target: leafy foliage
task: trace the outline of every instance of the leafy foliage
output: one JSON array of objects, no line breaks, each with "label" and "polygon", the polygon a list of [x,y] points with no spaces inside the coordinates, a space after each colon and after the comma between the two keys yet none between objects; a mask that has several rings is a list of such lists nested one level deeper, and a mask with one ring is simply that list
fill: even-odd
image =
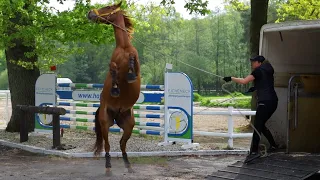
[{"label": "leafy foliage", "polygon": [[8,89],[8,78],[7,69],[0,72],[0,89]]},{"label": "leafy foliage", "polygon": [[[191,12],[189,12],[190,14],[195,13],[197,13],[203,15],[209,14],[211,12],[207,9],[208,3],[208,1],[206,0],[203,3],[203,0],[188,0],[185,5],[184,8]],[[167,6],[171,6],[169,5],[175,4],[175,0],[162,0],[161,3],[163,5],[166,7]]]},{"label": "leafy foliage", "polygon": [[201,101],[201,95],[197,93],[193,93],[193,98],[194,96],[193,101],[196,102],[197,102]]},{"label": "leafy foliage", "polygon": [[238,0],[224,0],[229,3],[228,4],[226,7],[226,8],[231,9],[238,11],[246,11],[250,9],[250,5],[248,3],[250,2],[242,2]]},{"label": "leafy foliage", "polygon": [[[249,39],[250,3],[237,0],[226,0],[225,12],[207,11],[208,1],[196,0],[186,1],[185,8],[189,9],[191,14],[210,14],[201,18],[194,18],[190,20],[183,19],[173,8],[174,0],[164,0],[160,3],[165,7],[150,2],[146,6],[123,3],[123,7],[127,9],[128,14],[132,17],[135,29],[133,44],[138,50],[141,63],[143,84],[163,84],[163,70],[167,62],[173,64],[175,71],[182,71],[188,74],[199,93],[213,94],[208,90],[218,89],[222,82],[216,83],[219,79],[196,69],[199,68],[211,73],[223,76],[246,76],[250,71],[250,67],[247,61],[249,54]],[[105,4],[90,5],[90,0],[76,0],[74,9],[60,12],[48,6],[48,0],[33,0],[28,12],[25,8],[25,0],[4,0],[0,3],[0,27],[1,49],[15,44],[9,44],[11,39],[19,37],[27,44],[35,37],[36,43],[36,51],[25,53],[26,56],[33,56],[37,55],[39,60],[37,64],[43,71],[47,71],[51,65],[57,64],[59,76],[71,78],[74,82],[93,83],[102,83],[105,77],[109,60],[114,46],[114,38],[112,26],[92,23],[87,20],[86,15],[89,9],[105,6]],[[269,22],[273,22],[280,17],[290,19],[311,19],[317,16],[319,2],[308,0],[270,0],[269,9]],[[9,18],[14,16],[16,12],[33,19],[33,26],[18,27],[20,31],[11,36],[6,35],[6,28],[15,25],[10,23]],[[6,67],[4,54],[0,54],[0,72],[4,71]],[[233,84],[227,88],[231,90],[244,91],[245,87]],[[181,62],[187,63],[193,67],[187,66]],[[307,6],[300,7],[299,3]],[[13,6],[7,6],[8,2]],[[312,15],[307,17],[308,13]]]},{"label": "leafy foliage", "polygon": [[[48,1],[44,0],[33,0],[28,4],[23,0],[17,0],[13,1],[9,0],[4,0],[0,2],[0,9],[2,13],[0,15],[0,23],[1,21],[0,31],[1,47],[4,48],[10,46],[14,46],[14,44],[10,44],[14,38],[22,39],[25,44],[30,44],[35,38],[36,42],[36,50],[33,52],[26,52],[24,56],[29,57],[38,56],[40,59],[37,64],[40,68],[47,69],[52,65],[61,63],[65,61],[67,55],[80,53],[82,51],[76,46],[69,46],[69,43],[74,42],[89,42],[93,44],[98,44],[113,41],[112,30],[111,28],[100,24],[90,23],[85,16],[91,7],[89,4],[90,1],[86,1],[82,0],[76,1],[74,9],[71,11],[66,11],[53,13],[53,8],[48,6]],[[22,17],[30,18],[34,21],[32,25],[17,27],[18,31],[11,35],[6,34],[7,28],[10,26],[18,26],[11,23],[12,22],[8,19],[16,16],[16,14],[21,14]],[[24,66],[31,66],[27,64],[20,64]]]},{"label": "leafy foliage", "polygon": [[[249,72],[248,66],[242,68],[241,59],[247,59],[247,38],[242,38],[246,28],[241,23],[240,12],[230,11],[217,13],[213,12],[208,16],[201,19],[183,20],[179,14],[171,11],[173,7],[169,3],[165,8],[151,2],[145,6],[132,4],[128,6],[124,4],[133,20],[135,29],[133,44],[138,50],[141,63],[143,84],[163,84],[163,71],[166,62],[173,64],[176,71],[182,71],[188,74],[191,78],[195,88],[201,93],[201,89],[216,89],[216,82],[221,80],[182,63],[183,62],[215,74],[218,68],[219,75],[243,75]],[[105,77],[109,60],[114,46],[114,38],[112,26],[91,23],[85,18],[89,9],[93,8],[88,1],[78,0],[73,10],[53,13],[53,9],[47,6],[47,1],[39,0],[34,2],[40,4],[32,7],[34,18],[34,25],[26,27],[15,36],[26,38],[31,34],[36,38],[36,50],[32,53],[39,57],[38,64],[43,71],[47,71],[51,65],[58,64],[58,76],[71,78],[74,82],[93,83],[102,83]],[[23,7],[25,1],[17,0],[17,6]],[[5,45],[12,37],[5,37],[2,45]],[[207,2],[197,1],[189,1],[189,3],[203,3],[204,7]],[[5,3],[1,2],[2,7],[6,12]],[[95,7],[105,6],[97,3]],[[2,17],[3,22],[8,20],[3,16]],[[0,28],[4,30],[4,26]]]},{"label": "leafy foliage", "polygon": [[289,0],[285,3],[282,3],[278,11],[279,17],[276,22],[282,22],[286,20],[310,20],[319,19],[320,17],[320,1],[318,0]]},{"label": "leafy foliage", "polygon": [[2,71],[6,69],[6,61],[4,51],[0,51],[0,71]]}]

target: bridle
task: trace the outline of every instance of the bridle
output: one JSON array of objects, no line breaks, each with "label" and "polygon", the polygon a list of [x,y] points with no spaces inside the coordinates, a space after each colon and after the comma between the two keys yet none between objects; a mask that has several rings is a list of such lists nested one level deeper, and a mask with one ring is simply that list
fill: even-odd
[{"label": "bridle", "polygon": [[[100,17],[98,18],[97,19],[97,20],[101,18],[102,19],[106,20],[112,15],[118,12],[119,10],[120,12],[120,7],[117,8],[110,12],[101,14],[99,12],[97,9],[93,9],[93,11],[97,17]],[[108,16],[105,18],[101,17],[103,16]]]},{"label": "bridle", "polygon": [[[100,14],[99,13],[97,9],[94,9],[92,10],[98,18],[97,17],[96,22],[100,19],[102,19],[111,24],[121,29],[127,33],[129,32],[127,30],[112,22],[108,20],[109,16],[110,16],[118,12],[119,10],[120,12],[120,7],[117,8],[112,11],[108,13]],[[103,16],[108,16],[105,18],[101,16]]]}]

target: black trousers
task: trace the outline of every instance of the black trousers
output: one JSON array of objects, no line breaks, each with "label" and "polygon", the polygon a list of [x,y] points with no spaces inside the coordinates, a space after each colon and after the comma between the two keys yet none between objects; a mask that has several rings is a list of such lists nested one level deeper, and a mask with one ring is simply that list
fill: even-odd
[{"label": "black trousers", "polygon": [[[256,115],[254,123],[254,126],[261,136],[263,134],[267,139],[271,146],[276,146],[276,144],[272,135],[268,128],[265,125],[265,124],[276,110],[278,105],[278,101],[262,101],[258,103],[258,106],[256,111]],[[260,138],[256,131],[254,130],[251,146],[251,151],[249,152],[258,152]]]}]

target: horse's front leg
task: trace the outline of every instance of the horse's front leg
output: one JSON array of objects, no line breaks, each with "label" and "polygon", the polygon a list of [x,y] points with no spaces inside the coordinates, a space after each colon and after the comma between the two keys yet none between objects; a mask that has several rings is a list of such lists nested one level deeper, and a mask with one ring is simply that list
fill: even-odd
[{"label": "horse's front leg", "polygon": [[104,108],[104,120],[101,126],[104,140],[105,142],[105,162],[106,174],[108,175],[112,175],[111,168],[111,157],[109,153],[110,151],[110,146],[108,138],[109,128],[114,125],[113,120],[113,115],[111,111],[106,108],[105,110]]},{"label": "horse's front leg", "polygon": [[130,53],[129,56],[129,64],[128,62],[129,70],[127,76],[127,81],[128,83],[132,83],[136,81],[137,77],[137,75],[135,71],[135,66],[136,62],[135,55],[132,53]]},{"label": "horse's front leg", "polygon": [[120,90],[118,80],[118,68],[116,64],[117,63],[111,62],[109,67],[111,68],[109,70],[111,75],[112,81],[112,85],[111,90],[110,92],[112,97],[119,97],[120,95]]}]

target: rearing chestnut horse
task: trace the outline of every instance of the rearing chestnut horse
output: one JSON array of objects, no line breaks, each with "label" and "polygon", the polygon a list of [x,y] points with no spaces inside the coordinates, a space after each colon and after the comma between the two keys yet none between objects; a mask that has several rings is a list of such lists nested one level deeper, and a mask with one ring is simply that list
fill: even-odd
[{"label": "rearing chestnut horse", "polygon": [[123,135],[120,141],[120,146],[125,164],[125,165],[129,172],[133,172],[129,161],[127,157],[126,148],[126,144],[131,136],[135,123],[133,111],[133,106],[139,97],[141,81],[140,74],[140,67],[137,50],[132,45],[130,41],[133,28],[130,19],[126,16],[124,11],[120,10],[121,2],[118,4],[104,7],[100,9],[94,9],[88,12],[88,19],[98,23],[112,24],[113,25],[116,42],[116,46],[113,52],[109,66],[109,71],[106,78],[100,99],[100,107],[96,110],[95,123],[96,138],[95,149],[95,157],[102,152],[103,138],[105,143],[106,172],[110,172],[111,168],[110,155],[109,156],[110,147],[108,139],[109,128],[113,125],[115,120],[117,124],[123,131]]}]

